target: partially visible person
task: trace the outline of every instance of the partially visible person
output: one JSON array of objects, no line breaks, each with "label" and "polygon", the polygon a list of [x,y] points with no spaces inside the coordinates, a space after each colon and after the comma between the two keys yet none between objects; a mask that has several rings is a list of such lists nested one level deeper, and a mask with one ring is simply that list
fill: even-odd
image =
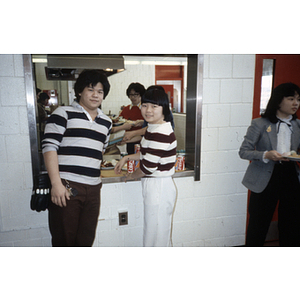
[{"label": "partially visible person", "polygon": [[36,98],[38,101],[39,96],[42,91],[41,89],[37,88],[36,89]]},{"label": "partially visible person", "polygon": [[39,97],[37,101],[38,113],[39,121],[43,123],[48,119],[48,113],[45,108],[48,104],[50,98],[48,94],[43,92],[39,94]]},{"label": "partially visible person", "polygon": [[171,245],[171,232],[172,216],[175,204],[176,196],[176,188],[172,178],[175,171],[176,152],[177,142],[170,122],[171,116],[168,97],[164,91],[157,88],[146,91],[142,98],[142,106],[141,110],[144,118],[148,123],[147,130],[141,142],[140,153],[132,154],[124,157],[119,161],[115,167],[115,173],[120,174],[123,166],[130,160],[140,160],[140,168],[136,169],[133,173],[128,173],[125,178],[125,181],[134,179],[141,178],[142,190],[144,202],[144,223],[143,246],[148,246],[165,247]]},{"label": "partially visible person", "polygon": [[48,118],[48,113],[45,108],[48,104],[48,102],[50,98],[48,94],[43,92],[39,94],[39,97],[37,101],[38,114],[39,126],[40,136],[40,140],[42,140],[44,133],[46,121]]},{"label": "partially visible person", "polygon": [[[126,131],[127,132],[135,131],[141,129],[144,122],[143,115],[142,117],[141,110],[141,99],[146,90],[144,86],[137,82],[135,83],[131,83],[128,87],[126,91],[126,95],[128,96],[132,103],[129,105],[124,107],[122,111],[119,115],[119,117],[122,117],[127,120],[131,121],[135,121],[135,122],[131,124],[131,128]],[[131,142],[126,145],[128,154],[133,154],[134,152],[134,148],[135,142]],[[126,127],[122,128],[115,127],[114,129],[113,127],[113,132],[120,131],[118,130],[126,129],[124,128]],[[130,126],[130,123],[125,123],[124,126]]]},{"label": "partially visible person", "polygon": [[100,191],[102,184],[100,176],[101,172],[100,168],[104,153],[108,144],[112,123],[111,119],[98,108],[109,92],[110,85],[105,74],[97,70],[86,70],[81,73],[77,79],[74,87],[76,99],[71,106],[61,106],[54,111],[47,122],[42,147],[45,163],[51,182],[51,202],[49,206],[49,226],[53,246],[92,246],[94,240],[100,209]]},{"label": "partially visible person", "polygon": [[300,246],[300,199],[299,168],[297,164],[287,158],[293,150],[297,152],[300,146],[300,122],[297,118],[296,113],[299,107],[300,99],[300,88],[296,85],[292,83],[285,83],[278,86],[273,90],[265,111],[260,118],[254,119],[248,129],[239,151],[240,158],[251,161],[250,162],[242,182],[251,192],[249,203],[249,220],[246,239],[246,246],[263,246],[276,206],[279,200],[278,213],[278,219],[279,241],[280,246]]}]

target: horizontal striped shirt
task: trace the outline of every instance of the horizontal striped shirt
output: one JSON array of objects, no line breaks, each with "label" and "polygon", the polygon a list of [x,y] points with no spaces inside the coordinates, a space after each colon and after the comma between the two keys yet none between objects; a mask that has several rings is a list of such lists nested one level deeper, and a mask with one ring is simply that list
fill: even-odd
[{"label": "horizontal striped shirt", "polygon": [[68,180],[91,185],[95,185],[101,183],[100,172],[100,168],[102,160],[102,156],[108,144],[110,132],[112,127],[112,121],[98,108],[98,114],[94,121],[86,110],[78,103],[74,101],[71,106],[62,106],[57,108],[51,115],[47,121],[44,138],[42,142],[42,152],[57,151],[58,157],[60,177]]},{"label": "horizontal striped shirt", "polygon": [[144,174],[148,176],[155,177],[162,177],[171,176],[175,173],[176,151],[177,143],[175,135],[170,122],[166,122],[162,124],[149,124],[146,132],[141,142],[140,153],[140,167]]}]

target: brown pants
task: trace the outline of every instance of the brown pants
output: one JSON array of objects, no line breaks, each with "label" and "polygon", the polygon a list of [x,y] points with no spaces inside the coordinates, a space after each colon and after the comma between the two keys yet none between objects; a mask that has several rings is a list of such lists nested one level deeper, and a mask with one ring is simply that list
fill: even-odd
[{"label": "brown pants", "polygon": [[[48,209],[49,213],[48,215],[49,227],[52,238],[52,246],[60,247],[73,246],[82,246],[89,247],[93,245],[100,209],[100,190],[103,184],[101,183],[95,186],[77,183],[75,182],[69,181],[70,187],[74,188],[78,191],[78,195],[67,200],[67,207],[61,207],[51,202]],[[65,179],[61,181],[66,185]]]}]

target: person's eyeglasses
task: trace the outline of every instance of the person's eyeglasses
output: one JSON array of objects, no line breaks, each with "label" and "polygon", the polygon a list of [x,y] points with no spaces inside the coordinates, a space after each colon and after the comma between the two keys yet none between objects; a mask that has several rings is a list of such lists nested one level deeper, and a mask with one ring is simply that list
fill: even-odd
[{"label": "person's eyeglasses", "polygon": [[141,94],[135,93],[133,94],[129,94],[129,97],[136,97],[140,95]]}]

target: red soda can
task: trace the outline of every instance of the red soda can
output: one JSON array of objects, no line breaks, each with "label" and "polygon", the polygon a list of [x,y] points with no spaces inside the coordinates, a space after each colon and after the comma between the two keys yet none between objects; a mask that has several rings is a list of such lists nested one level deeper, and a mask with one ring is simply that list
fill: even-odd
[{"label": "red soda can", "polygon": [[182,155],[178,155],[177,160],[176,158],[175,170],[177,171],[181,171],[185,169],[185,157]]},{"label": "red soda can", "polygon": [[129,160],[127,163],[127,172],[129,173],[133,173],[135,169],[135,161],[133,160]]}]

